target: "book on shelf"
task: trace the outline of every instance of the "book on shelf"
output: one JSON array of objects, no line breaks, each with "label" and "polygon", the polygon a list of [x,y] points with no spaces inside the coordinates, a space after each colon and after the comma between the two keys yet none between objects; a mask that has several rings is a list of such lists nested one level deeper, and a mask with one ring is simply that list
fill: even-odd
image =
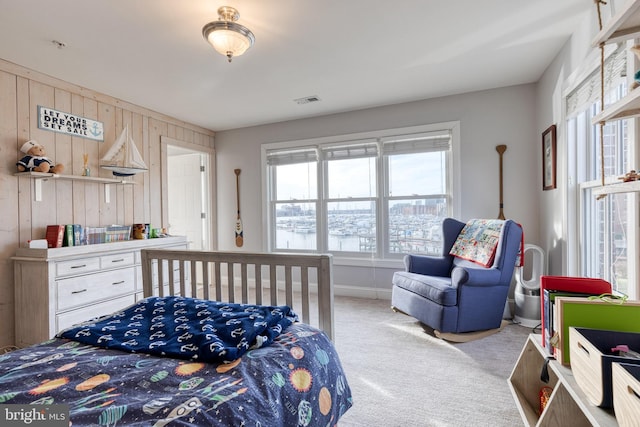
[{"label": "book on shelf", "polygon": [[73,240],[74,246],[78,246],[86,244],[85,241],[85,237],[84,228],[79,224],[74,224],[72,225],[73,229]]},{"label": "book on shelf", "polygon": [[546,342],[552,338],[547,332],[550,315],[551,314],[545,306],[544,294],[545,290],[561,291],[586,294],[591,295],[598,295],[612,292],[612,288],[610,283],[602,279],[564,276],[542,276],[540,284],[541,325],[541,335],[542,333],[541,345],[546,348]]},{"label": "book on shelf", "polygon": [[74,246],[74,241],[73,224],[67,224],[66,226],[65,224],[64,242],[64,246]]},{"label": "book on shelf", "polygon": [[48,248],[58,248],[63,246],[65,229],[65,225],[48,225],[46,231],[46,237]]},{"label": "book on shelf", "polygon": [[79,246],[87,244],[86,241],[86,233],[84,228],[79,224],[65,224],[64,241],[64,246]]},{"label": "book on shelf", "polygon": [[551,356],[556,354],[555,349],[557,345],[555,338],[557,333],[555,323],[555,301],[556,297],[588,297],[594,295],[593,293],[586,293],[567,291],[544,289],[543,294],[543,300],[544,308],[543,315],[544,339],[543,346]]}]

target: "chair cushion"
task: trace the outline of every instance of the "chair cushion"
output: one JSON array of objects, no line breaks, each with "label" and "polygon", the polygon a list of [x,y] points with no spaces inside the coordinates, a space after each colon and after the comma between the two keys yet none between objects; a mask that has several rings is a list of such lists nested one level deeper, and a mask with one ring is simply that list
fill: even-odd
[{"label": "chair cushion", "polygon": [[450,277],[430,276],[403,271],[399,271],[394,273],[392,281],[394,285],[412,292],[422,297],[444,306],[453,306],[457,304],[457,293],[455,288],[451,286],[451,281]]}]

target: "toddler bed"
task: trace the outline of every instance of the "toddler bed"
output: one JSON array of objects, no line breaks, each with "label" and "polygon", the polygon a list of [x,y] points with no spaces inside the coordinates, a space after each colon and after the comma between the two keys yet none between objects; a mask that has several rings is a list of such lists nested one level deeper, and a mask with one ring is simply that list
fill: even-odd
[{"label": "toddler bed", "polygon": [[146,426],[333,426],[352,404],[350,389],[331,338],[333,333],[331,258],[325,255],[250,254],[189,251],[142,250],[142,272],[145,298],[114,314],[85,322],[61,332],[49,341],[0,356],[0,404],[67,404],[73,426],[121,425]]}]

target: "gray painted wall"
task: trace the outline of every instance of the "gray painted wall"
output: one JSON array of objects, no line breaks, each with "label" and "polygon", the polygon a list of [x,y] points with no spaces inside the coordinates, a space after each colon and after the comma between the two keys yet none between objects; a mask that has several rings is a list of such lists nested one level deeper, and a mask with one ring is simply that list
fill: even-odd
[{"label": "gray painted wall", "polygon": [[[217,164],[218,216],[218,249],[223,250],[261,251],[266,248],[264,236],[261,164],[261,144],[322,137],[459,120],[461,128],[461,219],[478,218],[496,218],[499,210],[498,155],[494,146],[505,143],[508,147],[503,157],[505,215],[523,225],[527,243],[539,244],[539,201],[541,193],[541,147],[536,122],[536,84],[528,84],[349,112],[345,113],[220,132],[216,133],[215,140]],[[391,274],[402,267],[401,262],[371,262],[368,268],[342,264],[337,259],[334,280],[337,288],[336,292],[366,296],[388,297],[391,287]],[[244,247],[235,248],[234,237],[236,201],[234,168],[240,168],[241,207],[244,230]]]},{"label": "gray painted wall", "polygon": [[[563,96],[571,85],[578,83],[587,68],[594,65],[593,62],[599,63],[599,50],[591,48],[591,41],[597,32],[598,26],[594,9],[593,13],[585,19],[581,25],[575,29],[572,38],[568,41],[537,83],[536,92],[536,118],[535,131],[538,136],[552,124],[557,124],[558,180],[558,189],[541,192],[539,213],[540,217],[540,246],[547,250],[548,260],[548,275],[578,275],[576,260],[568,258],[566,237],[569,229],[577,227],[577,218],[567,216],[566,207],[568,196],[566,162],[566,132],[564,124],[563,104]],[[537,169],[542,169],[540,156]]]}]

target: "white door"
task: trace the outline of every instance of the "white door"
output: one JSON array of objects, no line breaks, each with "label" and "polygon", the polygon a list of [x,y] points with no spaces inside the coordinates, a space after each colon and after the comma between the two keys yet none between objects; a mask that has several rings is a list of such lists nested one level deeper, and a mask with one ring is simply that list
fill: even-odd
[{"label": "white door", "polygon": [[188,248],[198,250],[209,250],[207,223],[208,214],[207,210],[207,179],[208,173],[204,167],[208,164],[205,153],[194,152],[180,147],[168,146],[167,157],[168,173],[168,205],[169,233],[173,235],[185,235],[190,243]]}]

